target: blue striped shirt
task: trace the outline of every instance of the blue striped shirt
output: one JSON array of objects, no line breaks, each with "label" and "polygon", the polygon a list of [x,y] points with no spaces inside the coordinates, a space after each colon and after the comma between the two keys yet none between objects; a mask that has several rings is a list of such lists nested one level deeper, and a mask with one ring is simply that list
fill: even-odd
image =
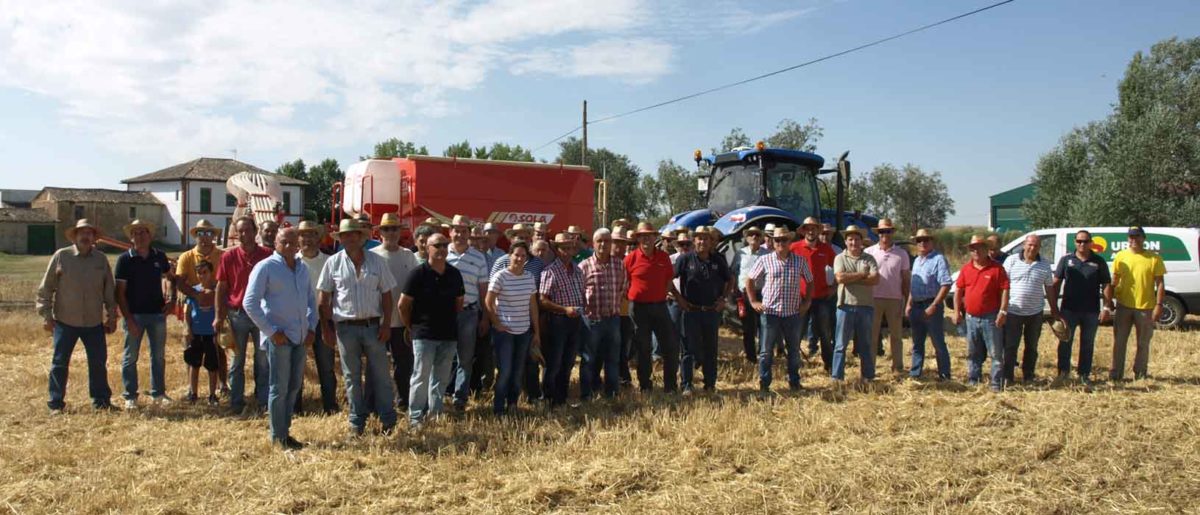
[{"label": "blue striped shirt", "polygon": [[1038,315],[1043,312],[1045,296],[1045,287],[1053,285],[1053,272],[1049,263],[1039,257],[1032,263],[1027,263],[1019,252],[1009,256],[1004,263],[1004,267],[1008,275],[1010,284],[1008,310],[1010,314],[1022,316]]},{"label": "blue striped shirt", "polygon": [[[532,274],[535,284],[535,289],[540,286],[540,276],[545,268],[545,262],[536,256],[530,255],[524,268],[525,273]],[[490,273],[493,278],[501,271],[508,268],[510,261],[510,255],[504,255],[496,260],[491,269]]]},{"label": "blue striped shirt", "polygon": [[516,275],[505,268],[492,277],[488,290],[497,294],[497,316],[510,334],[523,334],[529,330],[531,310],[530,305],[531,297],[536,291],[533,273],[525,269],[521,275]]},{"label": "blue striped shirt", "polygon": [[489,271],[487,267],[487,258],[478,249],[468,246],[465,253],[456,253],[452,244],[448,250],[447,263],[459,270],[462,276],[465,292],[463,301],[465,306],[476,304],[481,300],[479,296],[480,290],[479,285],[487,286],[489,277]]},{"label": "blue striped shirt", "polygon": [[945,256],[936,251],[932,251],[926,256],[918,256],[912,264],[911,287],[910,291],[913,301],[922,301],[931,300],[936,297],[940,288],[944,286],[950,286],[953,282]]}]

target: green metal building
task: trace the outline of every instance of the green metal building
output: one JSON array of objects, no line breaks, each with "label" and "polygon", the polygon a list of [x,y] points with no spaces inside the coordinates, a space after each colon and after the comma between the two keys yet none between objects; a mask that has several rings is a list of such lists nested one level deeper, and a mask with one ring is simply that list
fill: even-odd
[{"label": "green metal building", "polygon": [[1032,197],[1035,191],[1035,184],[1028,184],[990,196],[990,205],[989,224],[992,231],[998,232],[1017,231],[1024,232],[1031,229],[1029,221],[1024,214],[1022,210],[1023,203]]}]

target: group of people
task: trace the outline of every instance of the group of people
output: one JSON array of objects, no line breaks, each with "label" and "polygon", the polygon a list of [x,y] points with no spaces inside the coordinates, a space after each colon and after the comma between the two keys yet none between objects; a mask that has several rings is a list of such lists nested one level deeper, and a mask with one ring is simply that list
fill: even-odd
[{"label": "group of people", "polygon": [[[115,332],[118,310],[126,331],[122,373],[125,409],[138,409],[138,358],[143,334],[150,348],[150,396],[155,404],[170,403],[165,383],[166,319],[181,296],[186,306],[184,360],[190,368],[188,401],[197,402],[200,367],[208,372],[208,401],[215,406],[224,394],[234,414],[246,410],[246,357],[252,351],[256,408],[268,414],[271,442],[290,450],[304,446],[290,435],[291,418],[302,408],[300,395],[309,348],[315,364],[324,412],[339,413],[335,367],[339,355],[351,435],[362,435],[371,416],[379,418],[382,434],[392,433],[402,411],[415,429],[444,412],[446,399],[458,411],[490,388],[494,414],[509,414],[522,397],[557,408],[568,402],[571,378],[578,364],[579,399],[612,398],[633,381],[628,363],[635,357],[637,385],[642,392],[654,390],[654,362],[662,361],[661,390],[685,395],[717,389],[718,330],[728,301],[737,304],[747,359],[757,363],[760,391],[769,394],[777,350],[785,355],[788,387],[801,390],[802,339],[809,337],[808,355],[820,354],[826,372],[839,384],[844,382],[848,351],[858,355],[863,380],[875,379],[876,344],[886,323],[893,371],[917,378],[923,374],[926,338],[933,343],[938,380],[952,377],[943,327],[945,301],[954,285],[952,321],[966,321],[969,384],[981,382],[983,362],[991,356],[990,388],[997,392],[1013,379],[1022,338],[1026,346],[1019,362],[1026,382],[1034,377],[1045,301],[1058,339],[1058,371],[1064,378],[1070,371],[1074,332],[1079,329],[1078,375],[1089,386],[1095,335],[1100,321],[1113,317],[1116,337],[1111,378],[1122,378],[1126,343],[1133,327],[1138,331],[1134,375],[1146,377],[1151,333],[1163,303],[1162,258],[1144,247],[1145,231],[1129,229],[1129,248],[1116,255],[1112,268],[1093,252],[1087,231],[1076,234],[1076,250],[1053,267],[1041,257],[1038,237],[1028,237],[1019,255],[1003,256],[996,245],[977,235],[968,244],[971,259],[953,281],[948,260],[935,249],[934,234],[922,228],[914,236],[918,255],[913,259],[894,242],[895,226],[886,218],[874,229],[879,241],[872,246],[866,229],[850,225],[842,233],[845,250],[833,246],[833,228],[810,217],[794,233],[784,226],[748,227],[731,261],[717,248],[724,235],[708,225],[665,237],[649,223],[620,220],[589,235],[574,225],[552,236],[545,224],[516,224],[505,232],[508,250],[499,248],[501,231],[491,223],[478,226],[459,214],[446,225],[430,218],[415,230],[416,250],[400,245],[403,225],[396,214],[385,214],[375,227],[369,219],[347,218],[335,230],[338,251],[330,255],[320,248],[324,227],[309,221],[287,228],[246,217],[233,221],[234,245],[224,251],[214,244],[219,229],[203,219],[189,231],[197,243],[173,263],[151,244],[154,225],[136,219],[123,229],[132,247],[117,258],[114,271],[95,245],[101,230],[84,219],[66,232],[73,244],[54,253],[38,291],[37,309],[54,341],[48,405],[52,413],[63,412],[69,360],[76,343],[82,339],[89,365],[89,393],[96,409],[111,409],[105,334]],[[912,361],[905,369],[901,336],[904,318],[912,329]]]}]

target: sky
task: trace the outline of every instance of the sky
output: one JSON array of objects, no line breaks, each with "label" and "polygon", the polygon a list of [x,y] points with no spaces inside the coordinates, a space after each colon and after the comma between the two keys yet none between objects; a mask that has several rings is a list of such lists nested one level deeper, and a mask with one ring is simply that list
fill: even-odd
[{"label": "sky", "polygon": [[[831,0],[751,1],[700,0],[262,1],[0,1],[0,188],[33,189],[50,186],[123,188],[119,181],[199,157],[233,157],[269,170],[298,157],[311,164],[333,157],[346,167],[392,136],[427,146],[433,154],[467,138],[474,146],[502,142],[536,148],[580,124],[583,99],[593,120],[803,62],[987,5],[994,0]],[[755,139],[767,137],[781,120],[816,118],[825,131],[817,151],[831,161],[845,149],[859,175],[882,163],[912,163],[941,173],[957,206],[949,224],[987,224],[988,196],[1029,182],[1039,157],[1053,148],[1066,131],[1112,112],[1117,85],[1131,57],[1163,39],[1200,37],[1200,1],[1019,0],[996,9],[872,48],[728,90],[589,127],[589,145],[628,155],[646,174],[667,158],[690,166],[693,149],[711,149],[735,126]],[[553,162],[559,149],[552,143],[534,155]]]}]

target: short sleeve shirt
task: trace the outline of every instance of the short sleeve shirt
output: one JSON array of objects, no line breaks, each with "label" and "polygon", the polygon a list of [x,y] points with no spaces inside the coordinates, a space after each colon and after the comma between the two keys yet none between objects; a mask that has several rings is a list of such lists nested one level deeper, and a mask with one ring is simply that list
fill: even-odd
[{"label": "short sleeve shirt", "polygon": [[532,296],[536,291],[532,273],[524,270],[519,276],[509,270],[505,269],[496,274],[491,280],[489,286],[489,292],[497,293],[497,315],[501,322],[508,330],[509,334],[523,334],[530,329],[531,311],[530,304]]},{"label": "short sleeve shirt", "polygon": [[564,307],[583,308],[586,304],[584,288],[584,277],[582,272],[574,262],[564,263],[561,259],[557,259],[542,271],[540,284],[537,291],[544,299]]},{"label": "short sleeve shirt", "polygon": [[665,252],[655,251],[653,255],[648,256],[639,248],[631,251],[626,255],[624,263],[630,286],[626,296],[630,301],[640,303],[651,303],[664,302],[667,297],[667,284],[673,279],[674,271],[669,258]]},{"label": "short sleeve shirt", "polygon": [[468,246],[465,252],[460,254],[455,251],[452,244],[448,252],[447,262],[459,270],[463,278],[465,290],[464,305],[470,306],[479,302],[479,285],[487,286],[489,278],[489,271],[487,265],[487,258],[478,249]]},{"label": "short sleeve shirt", "polygon": [[814,280],[805,260],[799,256],[789,253],[783,260],[773,252],[758,259],[749,275],[750,280],[763,280],[764,284],[761,301],[763,305],[763,314],[784,317],[798,314],[803,298],[803,283]]},{"label": "short sleeve shirt", "polygon": [[203,261],[209,262],[212,267],[213,274],[218,270],[223,252],[221,249],[215,247],[206,255],[201,255],[195,247],[180,255],[177,261],[175,274],[183,284],[188,287],[193,286],[199,283],[199,279],[195,271],[196,265]]},{"label": "short sleeve shirt", "polygon": [[240,245],[231,250],[228,250],[222,254],[220,264],[216,277],[218,281],[223,281],[227,283],[225,303],[227,307],[234,309],[242,309],[242,301],[252,269],[259,262],[269,257],[273,251],[261,245],[255,247],[254,251],[248,252]]},{"label": "short sleeve shirt", "polygon": [[949,272],[949,265],[944,255],[935,250],[924,256],[918,255],[912,265],[912,272],[910,293],[913,301],[926,301],[934,299],[942,287],[947,287],[953,284],[952,277]]},{"label": "short sleeve shirt", "polygon": [[[849,284],[838,284],[837,306],[874,306],[874,286],[860,282]],[[879,269],[874,257],[865,251],[857,257],[852,256],[847,252],[843,252],[835,258],[833,268],[835,273],[869,273],[874,272],[878,273]]]},{"label": "short sleeve shirt", "polygon": [[1009,289],[1009,282],[1007,274],[1002,266],[993,261],[989,260],[987,264],[981,268],[977,268],[973,262],[968,262],[960,271],[955,287],[963,291],[964,309],[970,316],[983,316],[995,313],[999,310],[1002,292]]},{"label": "short sleeve shirt", "polygon": [[810,287],[811,291],[806,291],[812,299],[822,299],[830,295],[833,285],[829,280],[829,275],[825,273],[827,269],[830,269],[837,254],[830,244],[818,242],[815,246],[809,246],[807,240],[801,240],[790,245],[790,250],[795,254],[800,256],[806,260],[814,277]]},{"label": "short sleeve shirt", "polygon": [[465,293],[462,275],[455,267],[447,265],[442,273],[438,273],[429,263],[424,263],[415,268],[408,277],[403,294],[414,299],[411,314],[411,330],[415,339],[445,340],[457,340],[457,321],[456,300]]},{"label": "short sleeve shirt", "polygon": [[869,254],[874,258],[879,270],[879,282],[873,288],[874,298],[899,300],[903,298],[902,285],[904,273],[910,271],[910,256],[898,246],[894,245],[889,249],[885,251],[878,245],[873,245],[865,250],[865,254]]},{"label": "short sleeve shirt", "polygon": [[1061,309],[1079,312],[1098,313],[1100,309],[1101,292],[1103,287],[1111,282],[1108,264],[1104,259],[1093,253],[1085,260],[1079,258],[1076,254],[1072,253],[1061,258],[1053,275],[1062,282]]},{"label": "short sleeve shirt", "polygon": [[1155,279],[1166,274],[1164,262],[1158,253],[1148,250],[1143,250],[1139,254],[1127,249],[1117,253],[1113,262],[1113,273],[1120,278],[1115,293],[1117,303],[1124,307],[1141,310],[1153,309],[1156,303],[1155,290]]},{"label": "short sleeve shirt", "polygon": [[144,258],[133,249],[123,253],[118,257],[114,273],[116,281],[125,283],[125,294],[128,307],[132,314],[149,314],[162,313],[165,302],[163,295],[162,278],[173,271],[165,253],[152,247]]},{"label": "short sleeve shirt", "polygon": [[407,279],[412,270],[418,266],[414,252],[402,247],[394,252],[389,251],[382,245],[368,251],[378,255],[384,260],[395,281],[395,285],[392,289],[393,311],[391,327],[401,327],[402,323],[398,313],[398,303],[400,295],[403,291]]},{"label": "short sleeve shirt", "polygon": [[331,293],[333,317],[334,321],[357,320],[382,317],[382,297],[384,293],[391,293],[396,282],[382,257],[372,252],[364,251],[363,263],[357,268],[343,249],[329,258],[323,268],[317,285],[318,290]]},{"label": "short sleeve shirt", "polygon": [[1040,258],[1032,263],[1027,263],[1021,254],[1013,254],[1006,260],[1004,267],[1010,281],[1010,293],[1008,310],[1011,315],[1030,316],[1042,313],[1044,304],[1046,286],[1053,286],[1053,272],[1048,262]]},{"label": "short sleeve shirt", "polygon": [[[205,307],[198,298],[188,297],[187,301],[190,317],[190,326],[192,335],[214,335],[213,323],[215,319],[215,307],[211,304]],[[203,292],[203,287],[199,285],[191,287],[198,293]]]},{"label": "short sleeve shirt", "polygon": [[675,264],[675,274],[680,282],[680,294],[691,304],[705,307],[714,305],[721,298],[725,286],[731,278],[729,267],[723,254],[715,253],[710,253],[708,259],[701,259],[698,252],[691,252],[679,258]]}]

